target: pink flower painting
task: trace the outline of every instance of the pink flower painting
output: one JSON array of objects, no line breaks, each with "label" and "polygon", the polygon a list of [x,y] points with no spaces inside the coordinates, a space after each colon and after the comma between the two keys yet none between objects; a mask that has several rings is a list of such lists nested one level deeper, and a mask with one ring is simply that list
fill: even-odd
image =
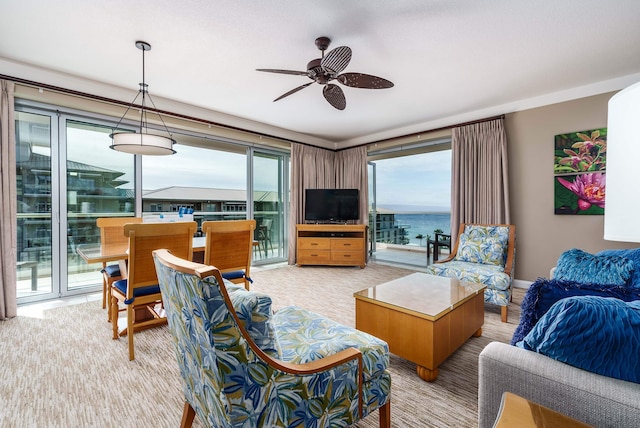
[{"label": "pink flower painting", "polygon": [[559,177],[557,179],[563,186],[575,194],[578,198],[577,205],[580,210],[585,210],[589,208],[593,205],[603,208],[605,203],[606,185],[605,174],[601,173],[593,173],[589,174],[584,174],[575,176],[575,180],[571,182]]},{"label": "pink flower painting", "polygon": [[602,128],[571,133],[556,135],[554,145],[554,170],[555,180],[554,209],[556,214],[600,215],[604,214],[606,190],[606,174],[607,128]]}]

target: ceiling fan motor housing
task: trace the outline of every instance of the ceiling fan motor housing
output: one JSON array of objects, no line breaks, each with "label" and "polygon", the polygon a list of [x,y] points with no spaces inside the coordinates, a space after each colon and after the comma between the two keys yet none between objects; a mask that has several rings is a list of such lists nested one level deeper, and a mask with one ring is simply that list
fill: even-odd
[{"label": "ceiling fan motor housing", "polygon": [[315,59],[310,61],[307,65],[307,71],[308,75],[311,79],[317,81],[318,83],[322,83],[318,80],[320,78],[319,77],[323,76],[324,72],[321,66],[321,59]]}]

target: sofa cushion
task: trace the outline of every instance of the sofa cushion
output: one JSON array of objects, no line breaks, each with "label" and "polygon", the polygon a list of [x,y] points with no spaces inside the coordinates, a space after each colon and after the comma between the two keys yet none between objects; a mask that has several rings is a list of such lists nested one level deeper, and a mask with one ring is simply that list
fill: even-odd
[{"label": "sofa cushion", "polygon": [[279,348],[272,319],[272,301],[269,296],[264,294],[246,290],[243,286],[235,284],[226,279],[223,279],[232,304],[237,314],[240,321],[249,335],[254,341],[259,348],[269,355],[275,358],[279,358]]},{"label": "sofa cushion", "polygon": [[552,305],[561,299],[574,296],[584,296],[588,295],[604,297],[612,297],[627,301],[640,300],[640,288],[633,288],[625,286],[585,284],[567,281],[561,281],[554,279],[538,278],[527,290],[521,304],[521,314],[520,321],[515,331],[511,341],[512,345],[522,340],[531,330]]},{"label": "sofa cushion", "polygon": [[623,257],[632,261],[634,266],[634,270],[628,283],[627,284],[633,287],[640,288],[640,248],[636,248],[634,249],[620,249],[604,250],[597,253],[596,256],[616,256]]},{"label": "sofa cushion", "polygon": [[467,225],[463,233],[460,235],[458,247],[455,259],[458,261],[503,266],[505,265],[507,252],[509,233],[509,228],[504,226],[487,226]]},{"label": "sofa cushion", "polygon": [[631,382],[640,383],[640,361],[637,357],[640,353],[640,301],[624,302],[618,299],[592,296],[577,296],[560,300],[552,306],[525,338],[515,346],[537,352],[557,360],[594,373]]},{"label": "sofa cushion", "polygon": [[451,277],[461,279],[459,280],[485,284],[489,288],[497,290],[505,290],[509,289],[511,282],[511,277],[504,272],[503,267],[495,265],[460,261],[454,260],[446,263],[435,263],[427,266],[426,273],[435,275]]},{"label": "sofa cushion", "polygon": [[602,285],[626,285],[630,279],[635,267],[632,261],[626,258],[615,255],[593,255],[579,249],[575,248],[561,254],[558,260],[556,269],[554,273],[554,278],[560,280]]},{"label": "sofa cushion", "polygon": [[389,351],[387,343],[369,334],[338,323],[325,317],[302,308],[294,306],[289,306],[278,310],[273,317],[279,343],[282,349],[281,360],[292,363],[307,363],[336,353],[351,347],[359,349],[363,355],[363,373],[365,382],[382,375],[389,365]]}]

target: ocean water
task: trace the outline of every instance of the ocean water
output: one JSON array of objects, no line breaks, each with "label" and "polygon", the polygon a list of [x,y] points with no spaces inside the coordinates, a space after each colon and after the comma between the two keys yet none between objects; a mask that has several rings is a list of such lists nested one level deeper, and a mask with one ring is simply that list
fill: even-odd
[{"label": "ocean water", "polygon": [[[451,228],[450,223],[451,217],[450,213],[411,213],[409,214],[395,214],[396,224],[409,226],[407,230],[407,236],[410,240],[409,245],[426,246],[426,236],[430,235],[432,239],[435,237],[433,231],[440,228],[444,233],[449,234]],[[414,238],[421,233],[425,238],[421,240]]]}]

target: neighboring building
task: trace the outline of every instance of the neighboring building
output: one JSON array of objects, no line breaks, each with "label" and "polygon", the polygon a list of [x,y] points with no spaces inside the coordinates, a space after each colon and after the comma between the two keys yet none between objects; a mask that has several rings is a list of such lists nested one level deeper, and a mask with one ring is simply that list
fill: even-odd
[{"label": "neighboring building", "polygon": [[[76,162],[70,160],[67,164],[67,178],[68,244],[71,251],[79,243],[99,242],[99,234],[95,225],[96,213],[133,212],[134,195],[132,190],[117,188],[127,183],[119,179],[123,173]],[[49,156],[31,152],[29,145],[22,145],[19,150],[16,165],[16,181],[18,222],[17,229],[17,248],[19,260],[49,260],[51,251],[51,214],[52,210],[51,161]]]},{"label": "neighboring building", "polygon": [[[396,224],[395,213],[389,210],[378,208],[375,213],[376,237],[376,242],[392,244],[406,245],[411,240],[407,237],[408,233],[409,225],[402,225]],[[373,223],[371,213],[370,214],[370,225]]]}]

